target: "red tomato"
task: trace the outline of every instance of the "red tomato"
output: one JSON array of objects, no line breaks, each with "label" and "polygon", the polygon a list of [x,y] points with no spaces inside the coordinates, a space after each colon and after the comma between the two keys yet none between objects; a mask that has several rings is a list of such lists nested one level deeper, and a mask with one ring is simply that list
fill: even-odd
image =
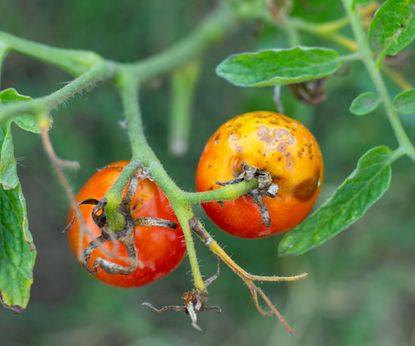
[{"label": "red tomato", "polygon": [[258,208],[253,199],[246,195],[232,201],[203,203],[203,207],[207,214],[220,228],[233,235],[245,238],[260,238],[289,230],[300,223],[308,214],[312,208],[320,192],[324,172],[322,155],[318,143],[309,130],[297,121],[281,114],[267,111],[257,111],[237,116],[224,123],[209,139],[201,156],[197,170],[196,181],[197,191],[205,191],[221,188],[217,183],[230,181],[240,174],[244,164],[268,172],[272,178],[272,182],[278,185],[278,192],[275,198],[263,197],[264,204],[267,208],[271,221],[270,227],[265,225]]},{"label": "red tomato", "polygon": [[[98,279],[108,284],[121,287],[136,287],[148,284],[165,276],[174,270],[181,262],[185,254],[185,246],[183,234],[175,215],[164,193],[159,189],[155,183],[147,179],[140,179],[136,193],[130,203],[131,214],[134,218],[145,217],[155,217],[175,222],[179,226],[175,229],[156,226],[135,226],[134,231],[135,244],[139,260],[144,264],[142,268],[138,267],[130,274],[125,275],[107,273],[101,268],[94,274]],[[101,200],[117,179],[122,169],[129,161],[122,161],[111,164],[94,174],[77,195],[77,201],[81,202],[88,199]],[[81,241],[79,223],[77,218],[67,232],[71,248],[80,263],[82,261],[82,253],[91,241],[102,234],[101,230],[92,219],[93,205],[81,205],[80,209],[86,224],[91,234],[84,234]],[[88,266],[91,270],[96,259],[100,257],[128,268],[127,253],[125,246],[120,241],[110,240],[102,244],[107,253],[100,248],[94,250],[88,262]],[[68,224],[73,218],[73,211],[71,208],[68,218]],[[116,256],[108,256],[112,251],[116,251]]]}]

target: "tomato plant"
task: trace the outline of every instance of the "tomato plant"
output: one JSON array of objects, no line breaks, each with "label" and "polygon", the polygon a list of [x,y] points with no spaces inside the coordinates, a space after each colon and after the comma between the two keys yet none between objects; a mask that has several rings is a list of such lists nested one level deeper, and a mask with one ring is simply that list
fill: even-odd
[{"label": "tomato plant", "polygon": [[[287,0],[219,0],[210,15],[191,33],[168,49],[145,59],[126,63],[115,61],[91,51],[50,47],[0,31],[0,70],[10,52],[22,54],[59,68],[68,74],[60,88],[45,96],[34,98],[22,95],[12,88],[0,90],[0,282],[0,300],[8,308],[18,312],[24,310],[28,303],[36,250],[29,230],[25,199],[17,172],[12,127],[40,135],[42,144],[72,208],[68,221],[68,234],[72,249],[79,262],[103,282],[122,287],[140,287],[166,275],[177,267],[186,252],[190,265],[193,287],[182,296],[183,304],[152,308],[157,311],[184,311],[190,316],[193,328],[200,329],[197,323],[197,313],[221,309],[208,306],[208,286],[217,278],[219,271],[210,280],[203,277],[195,245],[196,237],[246,285],[260,314],[276,316],[289,333],[291,328],[257,282],[287,282],[306,278],[307,273],[292,276],[254,275],[239,266],[210,233],[198,212],[197,206],[202,205],[214,222],[227,232],[243,238],[260,238],[289,230],[278,243],[278,256],[298,256],[318,247],[359,220],[389,189],[393,164],[403,156],[415,162],[415,147],[406,125],[411,123],[405,116],[415,113],[415,89],[399,67],[407,58],[402,52],[415,41],[414,1],[387,0],[382,3],[363,0],[326,1],[320,8],[329,7],[323,22],[314,22],[308,12],[315,5]],[[201,157],[196,176],[197,192],[183,190],[170,176],[146,139],[139,95],[141,90],[163,75],[171,77],[171,109],[168,113],[170,153],[183,156],[189,146],[191,108],[199,81],[203,82],[203,60],[206,49],[246,22],[258,23],[258,40],[251,51],[222,56],[215,73],[235,86],[249,88],[266,88],[257,93],[268,102],[265,111],[257,111],[241,115],[226,122],[210,138]],[[309,131],[296,120],[283,116],[282,108],[298,110],[287,112],[305,119],[303,112],[312,113],[308,107],[330,99],[334,78],[347,78],[354,65],[360,64],[365,88],[370,81],[373,88],[354,97],[349,109],[351,113],[360,117],[383,110],[396,142],[394,149],[385,145],[366,147],[355,168],[340,184],[329,182],[325,200],[308,216],[321,190],[324,171],[319,145]],[[80,164],[61,159],[55,151],[50,135],[54,112],[74,96],[90,91],[104,81],[109,82],[122,101],[116,113],[125,115],[121,122],[108,118],[112,126],[106,137],[112,139],[115,133],[127,132],[131,151],[130,160],[111,164],[95,174],[75,198],[65,170],[79,168]],[[334,122],[347,108],[336,99],[336,112],[320,112],[310,123],[313,132],[318,121],[329,123],[331,135],[338,127]],[[346,152],[355,139],[339,139]],[[326,172],[333,172],[337,166],[327,159]],[[217,105],[216,99],[207,92],[209,104]],[[244,111],[261,108],[243,105]],[[279,42],[269,38],[278,32]],[[319,46],[322,40],[330,45]],[[183,173],[190,173],[178,164]],[[358,123],[359,117],[349,121]]]},{"label": "tomato plant", "polygon": [[[129,162],[123,161],[110,164],[94,174],[81,189],[76,198],[80,204],[80,209],[87,231],[83,232],[80,221],[74,215],[73,209],[69,211],[68,221],[70,225],[67,232],[72,251],[79,261],[100,280],[111,285],[122,287],[138,287],[162,278],[175,269],[181,262],[185,254],[185,247],[182,230],[166,197],[156,184],[148,179],[138,178],[136,190],[126,206],[135,224],[140,224],[140,220],[150,220],[147,225],[134,225],[132,229],[121,232],[132,232],[136,251],[131,258],[128,252],[128,245],[117,239],[117,233],[105,234],[105,219],[101,225],[96,219],[102,220],[104,215],[99,215],[94,219],[94,212],[98,214],[100,210],[95,211],[93,205],[87,204],[81,204],[85,201],[101,201],[120,174],[122,169]],[[165,220],[174,226],[150,225],[151,220]],[[97,242],[96,247],[90,248],[91,252],[85,262],[84,252],[93,241]],[[129,271],[130,261],[137,262]],[[107,266],[93,267],[99,263],[106,263]]]},{"label": "tomato plant", "polygon": [[[203,203],[203,207],[211,219],[225,231],[234,235],[247,238],[259,238],[288,230],[300,223],[311,210],[320,192],[323,179],[323,161],[319,146],[312,134],[301,124],[293,119],[278,113],[263,111],[257,111],[234,117],[222,125],[209,139],[200,158],[196,178],[196,187],[198,191],[206,191],[220,188],[223,183],[240,179],[246,179],[247,170],[257,170],[252,174],[270,175],[267,187],[255,195],[249,194],[232,201]],[[269,191],[271,184],[275,190]]]}]

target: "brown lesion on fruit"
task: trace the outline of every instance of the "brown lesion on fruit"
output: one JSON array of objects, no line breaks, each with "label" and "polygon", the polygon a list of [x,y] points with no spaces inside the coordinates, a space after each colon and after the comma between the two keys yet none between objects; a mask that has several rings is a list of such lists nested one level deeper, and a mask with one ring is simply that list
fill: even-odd
[{"label": "brown lesion on fruit", "polygon": [[218,260],[217,272],[212,276],[204,281],[204,289],[199,292],[195,289],[185,292],[182,296],[183,305],[168,305],[161,308],[155,308],[151,303],[145,302],[141,304],[146,306],[155,311],[159,313],[170,311],[179,312],[185,312],[190,318],[192,327],[199,331],[203,331],[197,323],[197,314],[208,311],[215,311],[219,313],[221,312],[221,308],[218,306],[207,306],[208,298],[208,293],[207,288],[219,277],[220,271],[219,261]]},{"label": "brown lesion on fruit", "polygon": [[297,152],[297,157],[300,158],[300,159],[304,157],[306,153],[306,146],[304,146],[299,150]]},{"label": "brown lesion on fruit", "polygon": [[305,202],[311,199],[315,194],[319,186],[320,178],[320,170],[318,169],[317,168],[313,176],[313,177],[307,179],[296,185],[293,189],[293,194],[296,199],[300,200]]},{"label": "brown lesion on fruit", "polygon": [[309,159],[312,160],[313,158],[312,149],[313,145],[312,143],[308,143],[307,146],[307,151]]},{"label": "brown lesion on fruit", "polygon": [[294,165],[294,161],[290,152],[286,152],[285,154],[285,158],[286,166],[287,170],[292,170],[295,164]]},{"label": "brown lesion on fruit", "polygon": [[279,152],[284,153],[287,151],[287,147],[296,143],[296,139],[294,135],[292,135],[289,129],[285,128],[274,128],[272,129],[266,126],[259,126],[257,130],[257,135],[260,140],[265,143],[271,150],[275,150]]},{"label": "brown lesion on fruit", "polygon": [[214,143],[215,145],[219,144],[220,138],[220,133],[218,133],[214,138]]}]

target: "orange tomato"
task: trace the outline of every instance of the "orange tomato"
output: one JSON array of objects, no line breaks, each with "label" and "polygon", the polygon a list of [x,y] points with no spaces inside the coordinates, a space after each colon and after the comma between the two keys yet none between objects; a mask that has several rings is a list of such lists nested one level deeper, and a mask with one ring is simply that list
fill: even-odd
[{"label": "orange tomato", "polygon": [[275,198],[263,197],[264,204],[267,208],[271,221],[270,226],[266,226],[261,217],[258,206],[254,202],[247,194],[233,201],[203,203],[203,208],[211,219],[223,230],[233,235],[245,238],[260,238],[289,230],[301,222],[308,214],[312,208],[320,192],[324,172],[322,155],[318,143],[309,130],[297,121],[282,114],[266,111],[257,111],[236,116],[225,123],[209,138],[202,154],[198,165],[196,177],[196,185],[197,191],[206,191],[221,188],[216,182],[224,182],[232,180],[240,174],[244,164],[255,167],[270,174],[273,182],[278,185],[278,192]]}]

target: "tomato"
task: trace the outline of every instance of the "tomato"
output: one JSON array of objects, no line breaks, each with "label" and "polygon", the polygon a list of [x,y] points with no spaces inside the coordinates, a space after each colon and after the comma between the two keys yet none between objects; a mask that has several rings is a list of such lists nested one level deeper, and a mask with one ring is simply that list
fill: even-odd
[{"label": "tomato", "polygon": [[297,121],[281,114],[267,111],[256,111],[237,116],[224,123],[209,139],[202,154],[197,168],[196,183],[197,191],[206,191],[220,188],[219,182],[231,181],[241,174],[243,167],[250,166],[269,173],[273,183],[278,186],[278,191],[275,197],[264,196],[262,200],[268,212],[271,223],[267,226],[262,217],[258,206],[248,194],[232,201],[203,203],[203,208],[211,219],[223,230],[233,235],[245,238],[260,238],[289,230],[301,222],[308,214],[312,208],[320,192],[324,172],[322,155],[318,143],[309,130]]},{"label": "tomato", "polygon": [[[134,242],[141,265],[129,274],[108,273],[100,267],[94,274],[98,279],[108,284],[121,287],[136,287],[151,283],[165,276],[171,272],[179,265],[183,258],[186,250],[182,231],[179,225],[176,229],[155,226],[133,226]],[[146,217],[155,217],[174,222],[178,225],[176,217],[166,197],[156,184],[148,179],[139,179],[137,189],[130,203],[131,216],[135,218]],[[123,161],[111,164],[94,174],[79,192],[76,198],[79,203],[89,199],[101,200],[119,176],[122,169],[129,161]],[[83,252],[94,238],[101,236],[102,230],[97,226],[92,217],[93,205],[80,205],[80,210],[90,234],[84,234],[80,240],[80,228],[79,221],[73,218],[74,213],[72,208],[69,213],[68,222],[75,221],[69,229],[67,233],[71,248],[80,263],[82,263]],[[99,257],[120,265],[128,267],[127,251],[125,245],[117,240],[109,239],[94,250],[88,261],[88,269],[92,270],[95,260]]]}]

